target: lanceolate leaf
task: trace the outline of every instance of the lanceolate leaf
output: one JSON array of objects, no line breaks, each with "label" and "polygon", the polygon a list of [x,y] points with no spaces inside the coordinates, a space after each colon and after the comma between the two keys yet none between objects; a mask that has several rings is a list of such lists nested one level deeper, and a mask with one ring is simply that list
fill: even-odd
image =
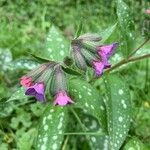
[{"label": "lanceolate leaf", "polygon": [[38,133],[38,135],[36,143],[36,150],[60,150],[60,148],[62,144],[64,136],[63,134],[65,131],[65,130],[67,123],[68,117],[66,107],[54,106],[55,107],[49,106],[48,105],[41,119],[39,128]]},{"label": "lanceolate leaf", "polygon": [[105,129],[105,109],[104,104],[101,97],[100,96],[98,92],[95,88],[85,81],[80,79],[71,79],[69,83],[69,91],[72,97],[72,98],[75,102],[74,106],[77,107],[82,108],[85,112],[94,116],[98,119],[102,127],[103,126]]},{"label": "lanceolate leaf", "polygon": [[121,46],[120,44],[122,52],[125,56],[129,56],[128,55],[133,49],[135,39],[134,30],[134,25],[133,20],[130,14],[130,10],[129,8],[123,0],[118,0],[117,3],[117,14],[120,28],[121,32],[120,35],[121,33]]},{"label": "lanceolate leaf", "polygon": [[21,88],[18,88],[18,90],[12,94],[12,96],[5,102],[13,101],[14,100],[18,100],[27,99],[28,98],[25,94],[25,90],[22,86]]},{"label": "lanceolate leaf", "polygon": [[104,43],[112,34],[115,30],[117,26],[117,23],[115,23],[115,24],[109,27],[102,32],[101,31],[100,35],[102,38],[102,40],[100,42]]},{"label": "lanceolate leaf", "polygon": [[65,40],[63,36],[58,29],[57,29],[53,26],[51,27],[46,40],[46,49],[44,50],[39,51],[39,52],[40,53],[35,55],[42,57],[40,58],[44,58],[52,61],[63,61],[64,57],[69,55],[69,45],[68,41]]},{"label": "lanceolate leaf", "polygon": [[125,83],[123,79],[118,76],[114,75],[108,75],[105,81],[108,94],[105,103],[106,103],[108,128],[110,150],[119,150],[125,139],[128,133],[130,125],[131,115],[131,107],[129,90],[128,86]]}]

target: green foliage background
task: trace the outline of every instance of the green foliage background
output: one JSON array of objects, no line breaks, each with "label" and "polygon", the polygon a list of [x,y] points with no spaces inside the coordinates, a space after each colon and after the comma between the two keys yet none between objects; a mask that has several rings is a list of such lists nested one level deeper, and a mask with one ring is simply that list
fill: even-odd
[{"label": "green foliage background", "polygon": [[[32,1],[20,0],[1,0],[0,3],[0,150],[6,150],[10,149],[25,150],[35,149],[35,139],[37,135],[37,128],[39,121],[39,119],[45,109],[45,105],[36,102],[31,97],[30,101],[25,97],[20,98],[16,101],[6,102],[13,93],[18,89],[19,85],[18,83],[21,76],[36,65],[36,64],[31,57],[30,53],[36,53],[45,49],[44,46],[47,34],[51,25],[54,25],[60,29],[68,40],[72,38],[75,33],[81,21],[83,25],[82,33],[89,32],[95,32],[100,33],[105,29],[113,25],[117,22],[117,14],[116,16],[117,9],[115,0],[70,0],[36,0]],[[129,150],[130,147],[135,147],[135,150],[139,150],[150,149],[150,88],[149,71],[150,61],[146,59],[139,62],[131,64],[120,70],[118,74],[124,77],[129,85],[132,103],[132,119],[131,128],[127,137],[126,142],[129,141],[127,145],[124,144],[121,149]],[[143,42],[144,38],[142,34],[144,20],[150,19],[143,12],[148,8],[149,2],[145,0],[125,0],[130,9],[130,13],[133,19],[135,27],[135,32],[134,32],[136,39],[132,40],[133,48],[139,45]],[[83,141],[81,145],[76,144],[78,137],[73,137],[67,145],[65,150],[75,150],[80,149],[85,150],[90,149],[87,143]],[[128,40],[123,38],[119,29],[113,32],[106,42],[115,41],[115,40],[123,42]],[[94,85],[102,94],[105,92],[103,88],[98,85],[101,84],[101,80],[97,80]],[[141,52],[149,51],[150,47],[149,43],[142,48]],[[121,45],[117,53],[124,55]],[[74,119],[71,115],[70,121]],[[20,90],[17,94],[21,94]],[[138,145],[140,149],[136,147]]]}]

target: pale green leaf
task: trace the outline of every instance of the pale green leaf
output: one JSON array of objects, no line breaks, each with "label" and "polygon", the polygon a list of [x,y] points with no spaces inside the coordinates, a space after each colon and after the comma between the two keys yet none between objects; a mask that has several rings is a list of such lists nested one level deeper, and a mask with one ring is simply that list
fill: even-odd
[{"label": "pale green leaf", "polygon": [[118,76],[114,75],[108,75],[106,80],[105,80],[107,91],[108,92],[105,101],[107,112],[108,131],[109,135],[109,140],[110,150],[119,150],[125,139],[128,133],[130,125],[131,116],[131,112],[132,106],[131,108],[130,98],[129,87],[126,85],[124,80]]},{"label": "pale green leaf", "polygon": [[48,105],[43,115],[39,124],[40,124],[38,132],[38,135],[36,143],[36,150],[60,150],[60,148],[62,144],[64,137],[63,133],[64,133],[66,128],[68,117],[66,107],[54,106],[49,106]]}]

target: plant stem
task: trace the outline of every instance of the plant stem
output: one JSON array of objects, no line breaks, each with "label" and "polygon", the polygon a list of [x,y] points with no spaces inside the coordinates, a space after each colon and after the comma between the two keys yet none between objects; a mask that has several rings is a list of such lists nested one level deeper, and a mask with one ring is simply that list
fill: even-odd
[{"label": "plant stem", "polygon": [[109,72],[121,66],[130,62],[138,61],[142,59],[149,58],[150,58],[150,54],[146,54],[148,55],[145,55],[137,57],[132,57],[128,59],[124,59],[118,63],[116,64],[106,71],[107,72],[108,71]]}]

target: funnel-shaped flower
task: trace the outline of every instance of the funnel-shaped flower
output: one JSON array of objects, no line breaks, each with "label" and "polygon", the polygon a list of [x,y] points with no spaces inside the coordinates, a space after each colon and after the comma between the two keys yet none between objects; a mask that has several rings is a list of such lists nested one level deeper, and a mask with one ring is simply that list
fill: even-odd
[{"label": "funnel-shaped flower", "polygon": [[31,77],[23,76],[22,78],[21,76],[20,83],[21,85],[25,87],[29,87],[33,85],[34,84],[32,78]]},{"label": "funnel-shaped flower", "polygon": [[104,68],[104,63],[101,61],[99,61],[93,60],[92,65],[93,63],[93,67],[97,76],[98,76],[102,75]]},{"label": "funnel-shaped flower", "polygon": [[58,105],[63,106],[67,105],[69,103],[74,103],[71,99],[67,94],[66,91],[62,91],[64,90],[60,91],[56,94],[55,98],[54,105]]},{"label": "funnel-shaped flower", "polygon": [[42,101],[44,101],[45,97],[45,93],[44,95],[45,90],[44,83],[36,83],[35,85],[28,87],[25,93],[27,95],[34,96],[37,100]]},{"label": "funnel-shaped flower", "polygon": [[97,47],[98,53],[101,57],[101,53],[105,54],[108,59],[114,52],[117,47],[118,43],[112,43],[114,44],[106,45],[99,46]]},{"label": "funnel-shaped flower", "polygon": [[109,68],[111,66],[109,62],[108,61],[109,57],[113,54],[117,46],[117,43],[112,43],[114,44],[106,45],[99,46],[97,47],[98,53],[98,54],[101,58],[101,59],[104,64],[104,68]]}]

